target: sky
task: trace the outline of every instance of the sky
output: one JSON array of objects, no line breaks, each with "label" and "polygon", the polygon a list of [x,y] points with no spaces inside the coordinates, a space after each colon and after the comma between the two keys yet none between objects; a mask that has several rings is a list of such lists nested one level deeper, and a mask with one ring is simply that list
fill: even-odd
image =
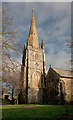
[{"label": "sky", "polygon": [[[38,36],[39,46],[41,45],[41,41],[44,40],[45,47],[45,51],[46,61],[47,71],[49,68],[50,63],[53,68],[67,69],[69,68],[69,64],[68,61],[70,60],[71,54],[70,49],[67,47],[68,43],[67,41],[70,41],[71,37],[71,3],[67,2],[66,3],[62,2],[38,2],[10,2],[12,3],[7,2],[2,4],[5,5],[7,9],[7,11],[9,15],[14,17],[14,19],[13,21],[15,25],[15,30],[18,31],[18,36],[17,34],[16,42],[20,44],[21,47],[19,48],[23,48],[24,47],[24,43],[26,44],[27,39],[29,32],[31,22],[32,14],[32,8],[34,8],[35,22],[36,22],[37,32]],[[17,59],[19,59],[20,63],[22,60],[22,53]]]},{"label": "sky", "polygon": [[72,0],[1,0],[4,2],[72,2]]}]

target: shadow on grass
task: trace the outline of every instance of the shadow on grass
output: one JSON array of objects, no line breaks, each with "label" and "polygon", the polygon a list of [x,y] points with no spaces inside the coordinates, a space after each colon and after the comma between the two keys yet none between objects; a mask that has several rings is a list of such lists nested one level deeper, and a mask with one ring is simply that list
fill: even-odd
[{"label": "shadow on grass", "polygon": [[9,118],[11,119],[7,118],[4,118],[0,120],[63,120],[59,118],[29,118],[31,119],[27,118],[22,118],[18,119],[20,118],[13,119]]}]

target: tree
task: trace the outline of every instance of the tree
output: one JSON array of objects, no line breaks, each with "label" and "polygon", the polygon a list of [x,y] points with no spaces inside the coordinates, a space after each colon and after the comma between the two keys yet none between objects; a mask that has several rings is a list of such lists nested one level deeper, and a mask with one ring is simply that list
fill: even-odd
[{"label": "tree", "polygon": [[13,18],[14,17],[12,17],[7,14],[5,6],[3,6],[2,11],[2,78],[3,82],[4,82],[11,88],[12,92],[12,100],[13,98],[14,90],[17,89],[18,89],[20,74],[20,69],[21,63],[15,58],[19,57],[17,56],[20,55],[21,51],[18,49],[19,47],[17,43],[15,41],[17,33],[14,29]]},{"label": "tree", "polygon": [[[13,21],[13,17],[8,16],[8,13],[7,15],[6,10],[4,6],[3,5],[2,14],[2,61],[3,65],[2,63],[3,72],[6,67],[8,70],[12,69],[12,66],[15,66],[14,65],[15,60],[16,62],[15,58],[19,53],[20,55],[20,51],[19,51],[17,43],[15,41],[17,32],[15,31],[14,31],[13,27],[14,25],[12,19]],[[10,64],[12,65],[11,67]]]},{"label": "tree", "polygon": [[69,54],[71,54],[71,57],[67,63],[68,64],[70,65],[70,70],[73,71],[73,35],[71,35],[71,40],[67,40],[68,53]]},{"label": "tree", "polygon": [[14,99],[14,93],[16,97],[17,95],[18,97],[18,95],[20,88],[19,89],[20,82],[20,68],[18,69],[19,68],[15,69],[15,73],[12,69],[10,72],[8,71],[5,72],[7,73],[2,76],[6,79],[5,80],[6,86],[10,89],[12,96],[12,102]]}]

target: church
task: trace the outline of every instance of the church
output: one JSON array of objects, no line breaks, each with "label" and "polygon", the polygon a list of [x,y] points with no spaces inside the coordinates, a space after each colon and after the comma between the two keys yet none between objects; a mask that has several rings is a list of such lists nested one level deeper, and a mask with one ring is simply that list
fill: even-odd
[{"label": "church", "polygon": [[[27,40],[27,45],[25,49],[25,43],[24,45],[22,61],[21,72],[21,77],[20,82],[21,80],[21,86],[22,84],[21,88],[25,95],[26,104],[27,103],[48,103],[47,101],[51,99],[47,96],[50,94],[50,89],[52,85],[53,85],[55,84],[50,84],[54,79],[52,79],[53,75],[50,79],[49,75],[49,71],[46,75],[46,68],[45,53],[45,49],[44,42],[42,39],[41,44],[41,48],[39,47],[37,31],[35,22],[34,13],[34,7],[32,10],[32,17],[29,33]],[[54,101],[55,98],[55,100],[56,102],[56,98],[58,95],[59,97],[58,101],[62,101],[60,99],[62,95],[63,94],[59,94],[62,93],[62,89],[61,91],[62,85],[59,85],[60,82],[58,82],[62,80],[60,79],[59,81],[59,73],[57,79],[56,83],[58,83],[57,86],[54,86],[57,88],[57,92],[54,95],[56,94],[56,97],[52,100]],[[70,87],[69,85],[70,92],[70,96],[71,94],[71,82],[70,80]],[[52,92],[50,97],[52,97],[53,93],[52,95]],[[62,102],[59,102],[55,104],[61,103]],[[55,74],[57,74],[56,71]],[[53,104],[53,102],[51,103]],[[51,79],[51,82],[50,81]],[[53,90],[53,87],[52,88]],[[64,87],[63,88],[64,90]]]}]

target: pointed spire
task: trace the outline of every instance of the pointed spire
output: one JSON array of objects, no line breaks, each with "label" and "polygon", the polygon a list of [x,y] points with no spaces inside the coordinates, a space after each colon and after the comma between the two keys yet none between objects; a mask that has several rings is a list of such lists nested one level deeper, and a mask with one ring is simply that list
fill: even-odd
[{"label": "pointed spire", "polygon": [[41,48],[44,49],[44,40],[42,40],[42,43]]},{"label": "pointed spire", "polygon": [[29,40],[29,44],[28,45],[33,47],[34,48],[39,48],[38,39],[36,27],[34,15],[34,7],[32,10],[32,17],[30,29],[29,34],[27,40],[28,42]]}]

